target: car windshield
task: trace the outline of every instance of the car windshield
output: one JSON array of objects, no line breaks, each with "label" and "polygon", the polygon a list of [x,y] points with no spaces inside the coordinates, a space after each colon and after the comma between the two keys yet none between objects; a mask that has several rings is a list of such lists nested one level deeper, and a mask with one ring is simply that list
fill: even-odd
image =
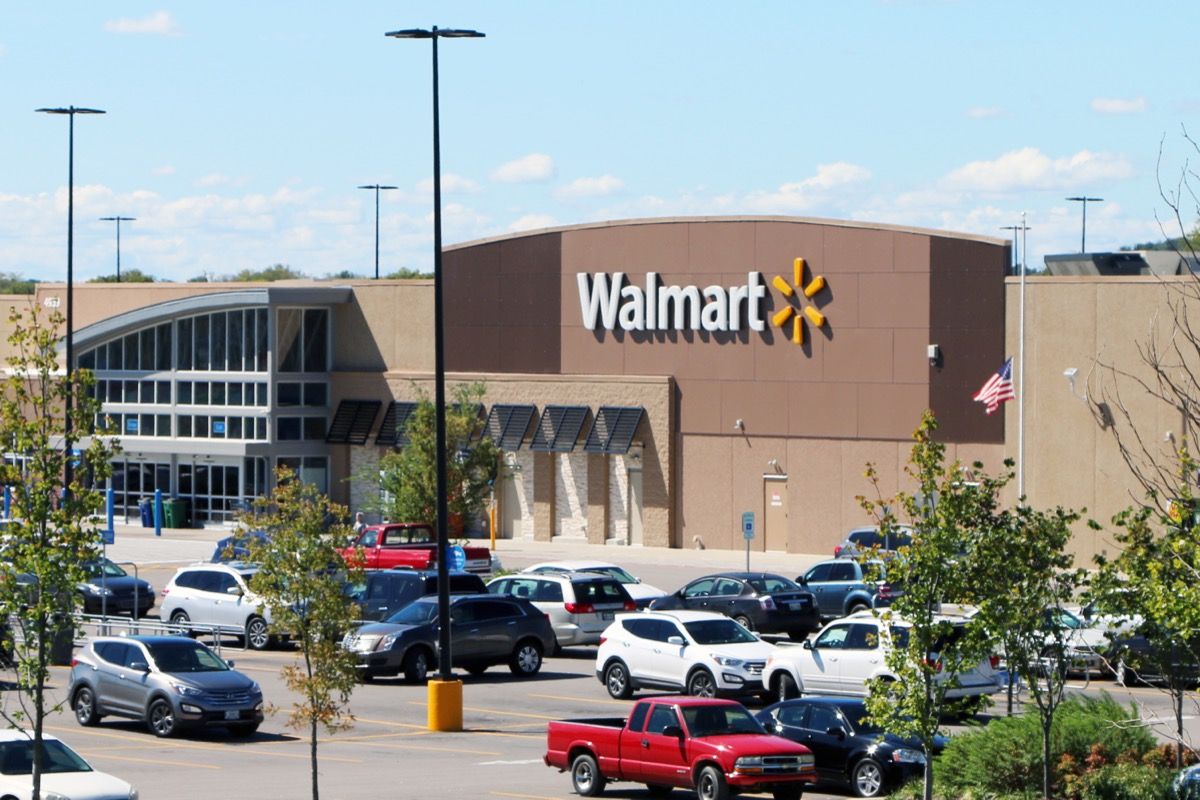
[{"label": "car windshield", "polygon": [[229,667],[223,660],[205,646],[197,642],[184,641],[180,642],[146,644],[147,648],[156,665],[161,672],[174,674],[205,672],[227,671]]},{"label": "car windshield", "polygon": [[91,562],[86,565],[86,570],[88,577],[93,579],[102,577],[111,578],[125,577],[127,574],[121,567],[110,561],[105,561],[101,562]]},{"label": "car windshield", "polygon": [[705,645],[720,644],[746,643],[757,641],[756,637],[740,625],[729,618],[718,620],[707,620],[688,622],[684,626],[691,637],[696,643]]},{"label": "car windshield", "polygon": [[636,578],[622,568],[617,566],[609,566],[605,567],[591,567],[584,570],[586,572],[605,575],[615,579],[622,584],[634,584],[638,582]]},{"label": "car windshield", "polygon": [[796,591],[802,590],[798,584],[791,580],[781,576],[771,575],[764,575],[757,577],[753,577],[747,580],[760,594],[768,594],[777,592]]},{"label": "car windshield", "polygon": [[741,734],[764,734],[764,730],[758,721],[742,706],[705,706],[686,707],[682,709],[685,722],[692,737],[700,737]]},{"label": "car windshield", "polygon": [[1086,627],[1085,623],[1069,611],[1061,609],[1048,609],[1047,612],[1054,624],[1064,629],[1075,630]]},{"label": "car windshield", "polygon": [[[42,751],[42,772],[48,773],[91,772],[92,768],[79,756],[58,740],[44,740]],[[29,740],[0,742],[0,773],[7,775],[31,775],[33,767],[33,742]]]},{"label": "car windshield", "polygon": [[421,625],[433,622],[437,619],[438,606],[436,602],[418,602],[412,603],[388,617],[386,621],[393,624],[410,625]]}]

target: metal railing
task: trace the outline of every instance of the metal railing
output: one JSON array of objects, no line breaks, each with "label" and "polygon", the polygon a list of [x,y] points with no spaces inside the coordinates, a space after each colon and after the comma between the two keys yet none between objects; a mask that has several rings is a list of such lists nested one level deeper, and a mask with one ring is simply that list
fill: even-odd
[{"label": "metal railing", "polygon": [[212,648],[219,654],[222,648],[222,638],[235,637],[242,639],[242,650],[249,649],[245,628],[240,626],[216,625],[190,622],[183,624],[143,617],[139,618],[76,614],[74,618],[76,631],[84,634],[84,641],[93,636],[114,636],[131,635],[154,636],[191,636],[195,638],[207,637]]}]

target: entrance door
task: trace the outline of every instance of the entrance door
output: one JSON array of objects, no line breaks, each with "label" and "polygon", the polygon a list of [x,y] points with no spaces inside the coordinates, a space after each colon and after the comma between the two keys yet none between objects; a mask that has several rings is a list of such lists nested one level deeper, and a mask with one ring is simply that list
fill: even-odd
[{"label": "entrance door", "polygon": [[765,475],[763,483],[764,533],[764,549],[770,551],[786,551],[788,538],[788,506],[787,475]]},{"label": "entrance door", "polygon": [[502,491],[499,506],[499,535],[503,538],[522,538],[526,532],[523,523],[525,517],[522,501],[524,495],[523,472],[515,462],[502,472],[506,473],[502,479]]}]

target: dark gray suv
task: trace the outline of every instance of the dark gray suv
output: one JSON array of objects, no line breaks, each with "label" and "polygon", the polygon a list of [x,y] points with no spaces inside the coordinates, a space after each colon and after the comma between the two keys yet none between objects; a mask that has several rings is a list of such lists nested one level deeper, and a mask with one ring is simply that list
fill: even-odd
[{"label": "dark gray suv", "polygon": [[881,560],[872,560],[863,564],[849,558],[838,558],[817,563],[796,580],[815,594],[821,616],[825,619],[841,618],[862,610],[889,605],[898,592],[886,579],[886,564]]},{"label": "dark gray suv", "polygon": [[68,695],[78,723],[85,726],[96,725],[103,716],[111,715],[144,720],[155,736],[168,737],[187,727],[224,726],[233,736],[250,737],[263,721],[263,695],[258,683],[238,671],[201,643],[180,636],[98,637],[89,642],[74,658]]}]

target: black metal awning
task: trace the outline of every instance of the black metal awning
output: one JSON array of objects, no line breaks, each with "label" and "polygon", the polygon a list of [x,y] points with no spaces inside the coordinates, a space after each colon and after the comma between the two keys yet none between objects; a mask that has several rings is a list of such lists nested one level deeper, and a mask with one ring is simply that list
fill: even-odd
[{"label": "black metal awning", "polygon": [[591,418],[591,409],[587,406],[545,406],[530,445],[530,450],[548,452],[571,452],[575,449],[583,428]]},{"label": "black metal awning", "polygon": [[415,402],[393,401],[388,406],[374,444],[381,446],[404,447],[410,442],[406,431],[408,420],[419,404]]},{"label": "black metal awning", "polygon": [[519,450],[536,412],[536,407],[532,405],[501,405],[492,405],[485,424],[485,435],[490,437],[501,450],[513,451]]},{"label": "black metal awning", "polygon": [[585,452],[621,455],[627,454],[644,414],[644,407],[629,407],[603,406],[597,411],[596,418],[587,438],[584,448]]},{"label": "black metal awning", "polygon": [[339,404],[326,436],[326,442],[333,444],[365,444],[368,438],[376,416],[382,404],[379,400],[343,400]]}]

